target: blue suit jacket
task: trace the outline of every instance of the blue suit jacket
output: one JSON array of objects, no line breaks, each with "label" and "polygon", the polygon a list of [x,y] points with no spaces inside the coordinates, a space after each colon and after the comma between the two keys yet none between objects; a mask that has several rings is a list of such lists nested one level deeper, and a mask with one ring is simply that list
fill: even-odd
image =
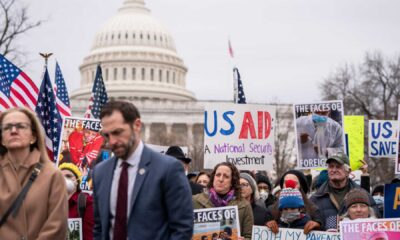
[{"label": "blue suit jacket", "polygon": [[[193,209],[191,195],[191,191],[181,163],[174,158],[155,152],[144,145],[144,147],[140,162],[138,167],[138,171],[132,191],[131,210],[128,221],[128,239],[148,240],[180,239],[191,240],[193,229]],[[94,216],[95,220],[94,233],[94,239],[109,240],[110,218],[110,194],[114,170],[118,159],[114,157],[99,164],[94,168],[93,175]]]}]

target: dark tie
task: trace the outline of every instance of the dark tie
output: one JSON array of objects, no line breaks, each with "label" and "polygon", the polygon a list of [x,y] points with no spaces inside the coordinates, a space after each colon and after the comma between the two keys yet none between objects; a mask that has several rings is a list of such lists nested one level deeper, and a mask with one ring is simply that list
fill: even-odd
[{"label": "dark tie", "polygon": [[127,238],[127,217],[128,197],[128,193],[127,195],[128,187],[128,169],[129,165],[126,161],[121,164],[122,168],[119,180],[118,191],[117,201],[116,214],[114,225],[114,240],[126,240]]}]

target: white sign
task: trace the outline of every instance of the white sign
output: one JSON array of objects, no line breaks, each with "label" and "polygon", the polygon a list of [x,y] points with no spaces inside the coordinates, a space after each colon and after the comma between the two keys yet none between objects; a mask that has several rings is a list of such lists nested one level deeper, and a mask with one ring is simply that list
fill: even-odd
[{"label": "white sign", "polygon": [[276,106],[243,104],[214,104],[205,106],[204,139],[204,169],[213,169],[215,165],[221,162],[232,162],[238,169],[245,170],[265,170],[272,169],[274,157],[274,134],[275,116]]},{"label": "white sign", "polygon": [[369,120],[369,156],[376,158],[397,158],[398,138],[398,121],[378,120]]}]

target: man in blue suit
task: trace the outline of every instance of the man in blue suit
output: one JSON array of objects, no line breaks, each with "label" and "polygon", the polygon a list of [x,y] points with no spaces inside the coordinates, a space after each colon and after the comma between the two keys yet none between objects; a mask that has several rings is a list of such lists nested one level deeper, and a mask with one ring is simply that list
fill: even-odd
[{"label": "man in blue suit", "polygon": [[141,126],[140,114],[135,106],[131,103],[123,101],[111,101],[104,106],[100,115],[103,135],[115,156],[110,159],[102,162],[95,167],[93,173],[93,191],[95,210],[95,216],[94,239],[109,240],[131,240],[138,239],[143,240],[147,239],[151,240],[178,239],[187,240],[191,239],[193,230],[193,210],[191,196],[191,191],[182,166],[180,162],[174,158],[155,152],[144,145],[140,138]]}]

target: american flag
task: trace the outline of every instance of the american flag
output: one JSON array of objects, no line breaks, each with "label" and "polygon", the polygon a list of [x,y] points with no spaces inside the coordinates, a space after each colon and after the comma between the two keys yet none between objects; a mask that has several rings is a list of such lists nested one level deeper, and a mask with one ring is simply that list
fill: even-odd
[{"label": "american flag", "polygon": [[25,106],[33,110],[36,106],[38,94],[38,89],[35,83],[22,71],[0,54],[0,111],[13,107],[21,106]]},{"label": "american flag", "polygon": [[60,138],[61,128],[62,121],[61,116],[56,106],[56,98],[52,86],[48,72],[47,67],[46,67],[43,80],[40,89],[37,102],[36,111],[37,115],[41,121],[43,127],[46,134],[46,138],[45,140],[48,153],[51,160],[55,161],[57,156]]},{"label": "american flag", "polygon": [[62,117],[68,116],[72,116],[71,115],[70,103],[68,93],[64,79],[60,68],[58,62],[56,62],[55,83],[56,87],[55,88],[56,93],[57,107]]},{"label": "american flag", "polygon": [[246,104],[246,100],[244,92],[242,83],[239,72],[238,68],[235,67],[233,70],[235,85],[235,91],[234,95],[235,103],[242,104]]},{"label": "american flag", "polygon": [[93,118],[98,119],[100,115],[101,110],[104,105],[108,100],[107,91],[106,93],[105,85],[103,81],[102,72],[100,65],[97,66],[96,74],[93,87],[92,89],[92,93],[91,97],[89,101],[89,105],[85,113],[85,118]]}]

